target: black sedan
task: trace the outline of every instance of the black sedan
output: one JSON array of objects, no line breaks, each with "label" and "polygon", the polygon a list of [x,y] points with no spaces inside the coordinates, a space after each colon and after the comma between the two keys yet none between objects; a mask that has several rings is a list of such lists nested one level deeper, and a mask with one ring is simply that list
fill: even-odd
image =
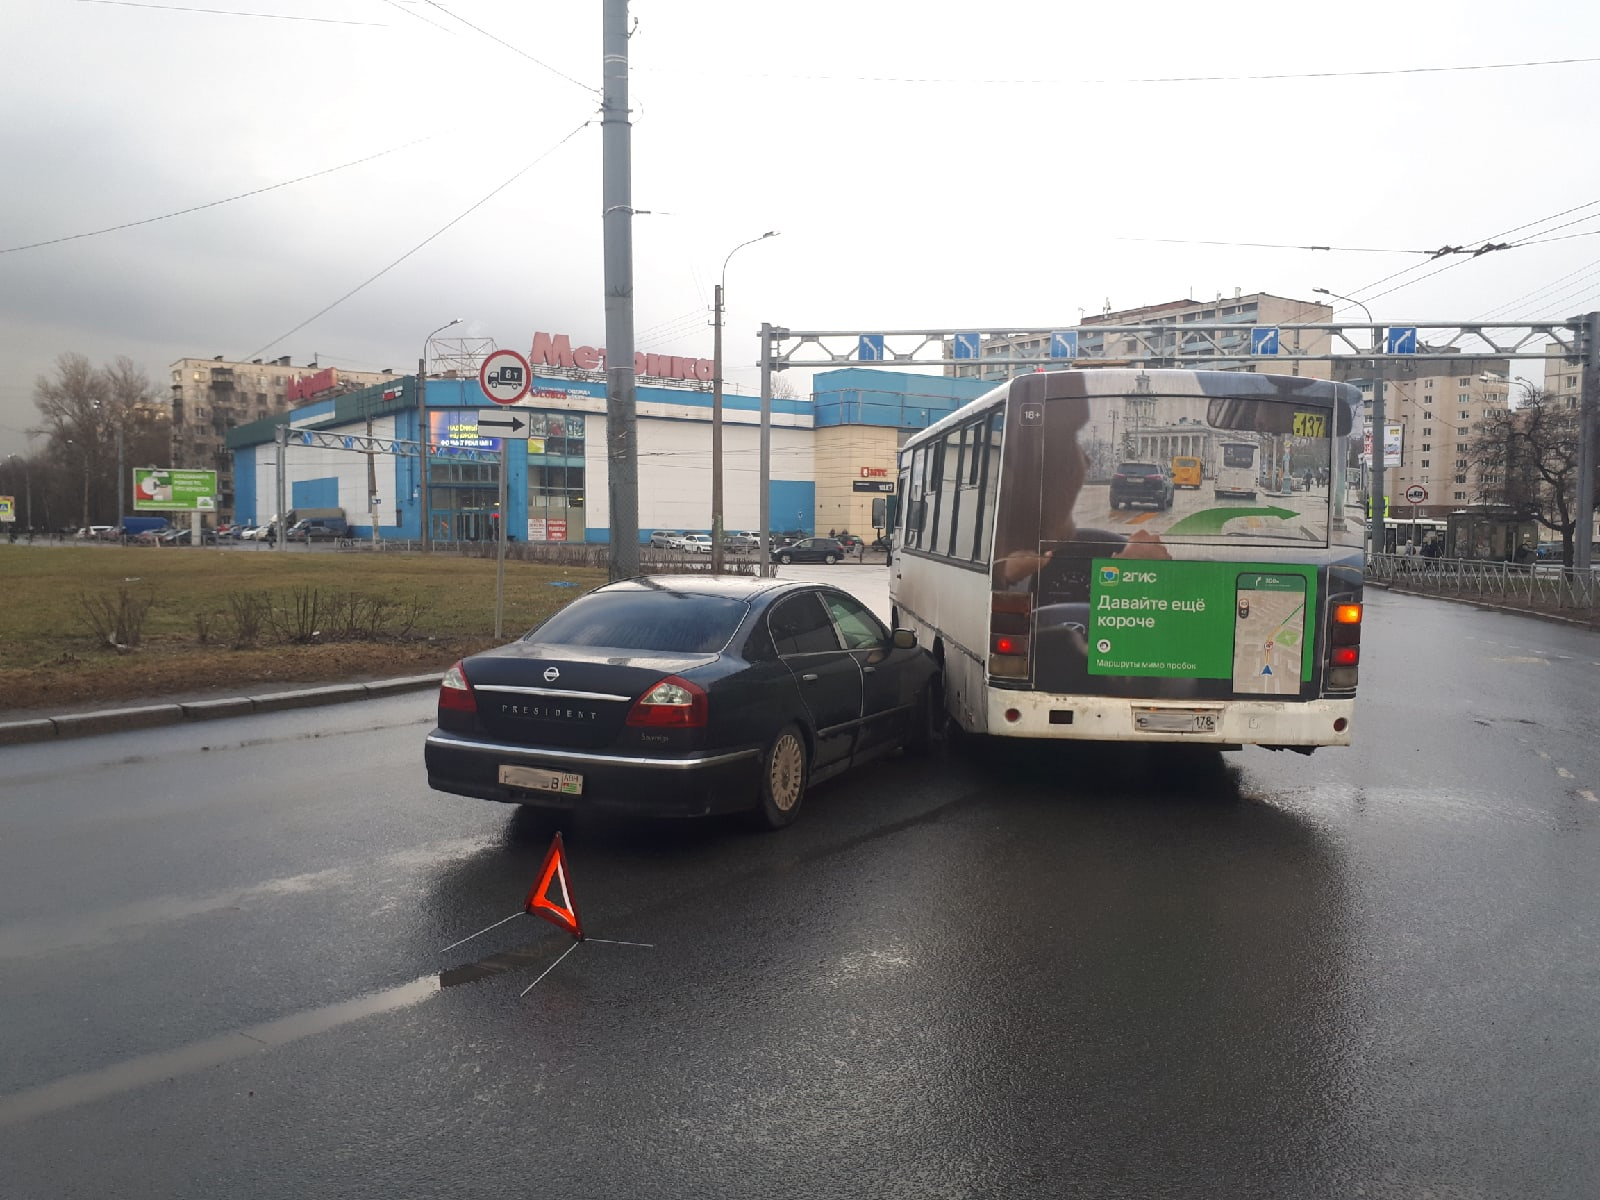
[{"label": "black sedan", "polygon": [[831,564],[844,560],[846,550],[836,538],[824,537],[804,538],[791,544],[778,547],[772,555],[780,563],[824,563]]},{"label": "black sedan", "polygon": [[579,598],[518,641],[460,661],[445,674],[439,693],[438,726],[425,740],[425,760],[431,788],[494,801],[570,809],[606,806],[674,817],[749,810],[765,827],[780,828],[795,819],[808,786],[903,746],[924,747],[937,735],[944,712],[941,675],[910,630],[890,631],[854,597],[829,586],[772,579],[694,575],[644,578],[608,585]]}]

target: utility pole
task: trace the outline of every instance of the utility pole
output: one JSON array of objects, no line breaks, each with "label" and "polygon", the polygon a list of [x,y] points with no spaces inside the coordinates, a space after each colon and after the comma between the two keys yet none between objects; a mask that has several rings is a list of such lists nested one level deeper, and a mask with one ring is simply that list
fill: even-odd
[{"label": "utility pole", "polygon": [[723,390],[722,367],[723,284],[719,281],[714,290],[714,378],[712,420],[712,529],[711,566],[713,575],[721,575],[723,568]]},{"label": "utility pole", "polygon": [[603,98],[602,102],[604,274],[606,336],[608,492],[610,515],[609,579],[616,582],[639,574],[637,420],[634,365],[634,329],[631,224],[631,125],[628,104],[628,0],[603,0]]},{"label": "utility pole", "polygon": [[760,365],[759,503],[760,525],[759,575],[764,578],[770,574],[770,541],[771,519],[770,505],[772,374],[772,347],[775,331],[769,323],[763,321],[760,331],[761,358]]},{"label": "utility pole", "polygon": [[1574,559],[1575,568],[1588,571],[1592,564],[1596,479],[1597,441],[1600,437],[1600,313],[1592,312],[1581,318],[1577,342],[1582,366],[1580,412],[1580,437],[1576,507],[1579,517]]},{"label": "utility pole", "polygon": [[419,361],[417,373],[418,452],[419,458],[419,518],[422,546],[426,553],[432,549],[429,484],[428,438],[429,434],[426,404],[426,341]]}]

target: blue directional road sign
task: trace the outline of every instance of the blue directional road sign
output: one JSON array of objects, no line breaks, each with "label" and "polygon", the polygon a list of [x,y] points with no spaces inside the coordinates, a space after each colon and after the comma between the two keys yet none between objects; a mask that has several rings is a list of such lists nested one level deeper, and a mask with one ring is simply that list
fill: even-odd
[{"label": "blue directional road sign", "polygon": [[1386,332],[1386,352],[1390,354],[1415,354],[1417,350],[1417,326],[1409,327],[1389,327]]},{"label": "blue directional road sign", "polygon": [[882,335],[863,335],[859,337],[858,350],[858,361],[882,361],[884,357],[884,339]]},{"label": "blue directional road sign", "polygon": [[980,337],[977,333],[963,333],[954,335],[954,359],[975,359],[979,357]]},{"label": "blue directional road sign", "polygon": [[1050,357],[1054,359],[1076,359],[1078,355],[1078,335],[1076,331],[1058,331],[1052,333],[1050,343]]},{"label": "blue directional road sign", "polygon": [[1279,353],[1279,329],[1275,327],[1259,327],[1251,327],[1250,336],[1250,347],[1252,355],[1275,355]]}]

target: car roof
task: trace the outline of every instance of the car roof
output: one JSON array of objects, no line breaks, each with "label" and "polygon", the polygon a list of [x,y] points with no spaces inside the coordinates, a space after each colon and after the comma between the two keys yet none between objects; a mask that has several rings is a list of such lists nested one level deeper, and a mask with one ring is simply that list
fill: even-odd
[{"label": "car roof", "polygon": [[716,576],[705,573],[643,576],[602,586],[590,594],[625,592],[654,592],[685,596],[719,597],[750,601],[784,592],[812,588],[819,585],[799,581],[739,575]]}]

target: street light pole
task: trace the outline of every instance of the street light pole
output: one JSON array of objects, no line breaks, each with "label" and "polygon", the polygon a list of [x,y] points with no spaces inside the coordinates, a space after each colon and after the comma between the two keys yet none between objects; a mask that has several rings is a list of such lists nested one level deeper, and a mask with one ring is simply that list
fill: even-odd
[{"label": "street light pole", "polygon": [[722,454],[723,404],[722,317],[726,273],[729,261],[738,250],[754,243],[778,235],[775,229],[735,246],[725,258],[714,294],[714,361],[712,427],[712,573],[721,574],[723,567],[723,458]]},{"label": "street light pole", "polygon": [[1313,291],[1361,308],[1371,326],[1371,340],[1374,359],[1372,426],[1371,483],[1369,490],[1369,553],[1378,554],[1384,552],[1385,540],[1384,526],[1385,516],[1384,469],[1385,433],[1384,385],[1384,361],[1381,355],[1380,333],[1367,306],[1360,301],[1334,293],[1325,288],[1312,288]]},{"label": "street light pole", "polygon": [[427,346],[436,334],[459,323],[462,318],[455,318],[428,334],[424,341],[417,372],[417,401],[419,457],[419,520],[424,551],[432,551],[432,542],[430,504],[428,445],[428,421],[426,405],[426,368]]}]

